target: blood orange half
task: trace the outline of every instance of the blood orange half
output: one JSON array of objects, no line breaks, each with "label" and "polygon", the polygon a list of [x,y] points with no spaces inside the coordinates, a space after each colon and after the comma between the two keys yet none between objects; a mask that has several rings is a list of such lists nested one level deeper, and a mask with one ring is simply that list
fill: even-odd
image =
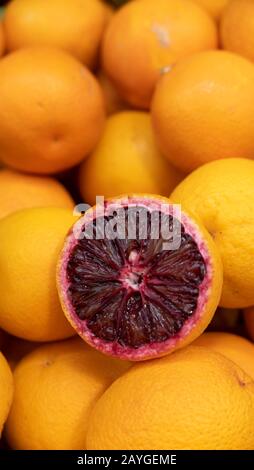
[{"label": "blood orange half", "polygon": [[58,263],[57,280],[59,294],[63,309],[72,326],[87,343],[106,354],[124,359],[137,361],[165,355],[189,343],[201,334],[209,323],[219,303],[222,285],[222,267],[220,258],[213,240],[203,227],[189,215],[175,206],[167,199],[159,196],[143,195],[132,195],[111,199],[88,210],[73,227],[67,237]]}]

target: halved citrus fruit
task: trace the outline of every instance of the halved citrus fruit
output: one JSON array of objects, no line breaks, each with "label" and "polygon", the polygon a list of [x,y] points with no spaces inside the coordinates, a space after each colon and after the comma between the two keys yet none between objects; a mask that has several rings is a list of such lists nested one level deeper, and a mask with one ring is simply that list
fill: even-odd
[{"label": "halved citrus fruit", "polygon": [[167,198],[149,195],[132,195],[110,199],[88,210],[68,234],[58,263],[57,284],[63,309],[72,326],[87,343],[106,354],[128,360],[138,361],[164,355],[189,343],[201,334],[211,320],[220,299],[222,283],[222,265],[215,245],[208,232],[185,212],[179,213]]}]

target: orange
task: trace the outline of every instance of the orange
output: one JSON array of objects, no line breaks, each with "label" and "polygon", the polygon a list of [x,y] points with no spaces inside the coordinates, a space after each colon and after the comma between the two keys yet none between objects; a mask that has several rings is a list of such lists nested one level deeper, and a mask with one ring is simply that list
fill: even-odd
[{"label": "orange", "polygon": [[234,362],[245,371],[248,375],[254,379],[254,345],[249,341],[243,337],[228,333],[214,332],[211,332],[202,334],[192,345],[199,346],[203,346],[222,354]]},{"label": "orange", "polygon": [[253,342],[254,340],[254,307],[249,307],[251,308],[245,309],[244,314],[244,318],[247,331]]},{"label": "orange", "polygon": [[65,318],[61,308],[57,293],[55,281],[55,273],[57,258],[63,243],[66,234],[75,220],[70,209],[56,208],[35,208],[16,212],[0,220],[0,274],[1,278],[0,291],[0,327],[13,335],[32,341],[47,341],[65,338],[73,335],[74,331]]},{"label": "orange", "polygon": [[216,48],[217,44],[217,32],[214,22],[205,11],[191,1],[179,0],[148,0],[131,2],[120,9],[113,17],[106,31],[102,46],[102,57],[103,67],[122,95],[130,104],[142,108],[149,108],[152,95],[157,81],[162,73],[167,70],[180,59],[198,51]]},{"label": "orange", "polygon": [[79,183],[80,191],[85,201],[94,205],[96,196],[102,195],[106,198],[124,193],[129,194],[134,192],[167,195],[180,182],[181,176],[179,172],[161,155],[155,143],[149,113],[134,111],[125,111],[114,115],[107,119],[105,130],[99,143],[94,152],[83,163],[80,168]]},{"label": "orange", "polygon": [[135,365],[125,374],[113,383],[97,402],[92,412],[87,434],[87,449],[92,450],[123,449],[156,450],[180,449],[187,450],[226,450],[253,449],[254,443],[253,425],[254,413],[254,381],[235,364],[225,357],[206,348],[191,346],[164,358]]},{"label": "orange", "polygon": [[13,394],[13,379],[11,371],[6,360],[0,351],[0,398],[1,396],[0,405],[0,437],[1,437],[3,426],[7,418],[10,408],[12,402]]},{"label": "orange", "polygon": [[115,379],[129,368],[129,363],[111,359],[98,353],[87,346],[79,338],[49,345],[45,345],[37,349],[23,359],[16,368],[14,374],[15,389],[14,400],[6,427],[6,436],[11,447],[15,449],[36,450],[50,450],[59,449],[68,450],[85,449],[85,443],[86,433],[90,412],[95,403],[104,391]]},{"label": "orange", "polygon": [[56,49],[36,48],[18,50],[0,61],[0,159],[6,164],[21,171],[39,173],[54,173],[74,166],[92,151],[99,138],[104,122],[104,110],[102,94],[97,82],[90,72],[75,59],[66,53]]},{"label": "orange", "polygon": [[254,65],[244,58],[232,53],[224,51],[209,51],[196,54],[178,64],[159,81],[152,104],[152,115],[155,132],[161,150],[170,161],[184,171],[188,172],[207,162],[217,159],[236,157],[254,158],[254,117],[252,106],[254,99]]},{"label": "orange", "polygon": [[220,32],[221,42],[224,49],[235,52],[253,61],[254,61],[254,4],[253,0],[232,0],[223,13],[220,25]]},{"label": "orange", "polygon": [[217,21],[219,21],[224,10],[227,5],[231,0],[194,0],[195,2],[196,3],[202,7]]},{"label": "orange", "polygon": [[89,67],[93,66],[96,62],[100,43],[107,20],[109,15],[108,11],[102,2],[98,0],[63,0],[42,0],[12,0],[8,5],[4,17],[4,26],[8,52],[25,47],[36,46],[58,47],[70,53]]},{"label": "orange", "polygon": [[63,185],[53,178],[22,174],[18,172],[7,169],[2,169],[0,172],[0,198],[1,202],[0,209],[0,218],[18,210],[34,207],[50,206],[61,207],[65,207],[70,209],[74,207],[74,202],[68,192]]},{"label": "orange", "polygon": [[200,219],[213,238],[220,252],[223,264],[224,278],[221,305],[228,308],[242,308],[254,305],[254,273],[252,261],[254,256],[254,214],[253,210],[254,198],[254,161],[243,159],[227,159],[211,162],[201,167],[184,179],[176,188],[171,195],[171,200],[180,204]]},{"label": "orange", "polygon": [[98,80],[101,86],[104,98],[106,109],[107,116],[128,108],[129,107],[120,96],[118,92],[115,87],[111,81],[103,71],[104,70],[100,70],[97,75]]}]

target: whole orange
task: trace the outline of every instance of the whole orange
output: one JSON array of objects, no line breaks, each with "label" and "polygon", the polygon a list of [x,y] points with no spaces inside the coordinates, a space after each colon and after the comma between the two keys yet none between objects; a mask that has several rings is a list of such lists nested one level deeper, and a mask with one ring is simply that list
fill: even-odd
[{"label": "whole orange", "polygon": [[244,310],[244,317],[246,328],[250,338],[254,341],[254,307],[251,307]]},{"label": "whole orange", "polygon": [[253,0],[231,0],[231,1],[223,13],[220,25],[220,34],[222,46],[224,49],[235,52],[250,59],[250,60],[254,61],[254,4]]},{"label": "whole orange", "polygon": [[140,1],[130,2],[119,10],[113,17],[106,31],[102,46],[102,61],[105,71],[113,81],[124,98],[132,105],[142,108],[149,108],[152,95],[157,81],[162,73],[167,70],[180,59],[198,51],[216,48],[217,44],[217,31],[213,21],[206,12],[193,2],[182,0],[147,0],[146,2]]},{"label": "whole orange", "polygon": [[56,287],[55,276],[57,259],[63,243],[65,236],[75,220],[70,209],[56,208],[37,208],[18,211],[0,220],[0,274],[1,278],[0,291],[0,327],[11,334],[32,341],[47,341],[61,339],[74,335],[74,331],[66,320],[60,305]]},{"label": "whole orange", "polygon": [[53,178],[49,177],[44,177],[33,175],[24,174],[8,169],[2,169],[0,172],[0,198],[1,202],[0,207],[0,218],[4,217],[9,214],[18,210],[34,207],[44,207],[49,206],[70,208],[68,209],[74,208],[74,201],[62,184]]},{"label": "whole orange", "polygon": [[120,449],[135,450],[159,449],[192,450],[206,450],[253,449],[254,443],[253,425],[254,415],[254,381],[236,365],[227,358],[204,347],[191,346],[169,356],[159,359],[138,364],[133,367],[111,385],[97,402],[92,411],[87,434],[87,449],[92,450]]},{"label": "whole orange", "polygon": [[234,362],[245,371],[248,375],[254,379],[254,345],[249,341],[247,339],[240,336],[228,333],[216,332],[209,332],[201,335],[192,345],[199,346],[203,346],[211,349],[217,352],[222,354]]},{"label": "whole orange", "polygon": [[96,195],[101,195],[106,198],[124,193],[129,194],[134,192],[167,195],[181,181],[181,175],[161,154],[158,149],[155,142],[149,114],[145,112],[131,111],[125,111],[114,115],[107,119],[105,129],[101,139],[94,152],[81,165],[79,177],[79,183],[80,191],[85,201],[92,205],[95,203]]},{"label": "whole orange", "polygon": [[16,368],[14,374],[15,391],[13,404],[6,427],[6,435],[9,443],[13,449],[38,450],[68,450],[85,449],[86,432],[91,410],[98,399],[105,390],[113,381],[130,367],[129,363],[107,357],[93,350],[87,346],[78,338],[39,347],[23,359]]},{"label": "whole orange", "polygon": [[252,106],[254,99],[254,65],[246,59],[235,54],[225,51],[208,51],[191,56],[175,66],[170,72],[161,78],[156,89],[152,104],[152,118],[158,143],[162,151],[172,164],[187,172],[193,170],[203,164],[213,160],[234,157],[254,158],[254,117]]},{"label": "whole orange", "polygon": [[47,174],[64,170],[77,164],[88,154],[92,151],[98,140],[104,124],[104,109],[102,93],[96,80],[90,72],[82,64],[65,52],[56,49],[34,48],[22,49],[6,56],[0,62],[0,159],[6,164],[21,171]]},{"label": "whole orange", "polygon": [[36,46],[58,47],[70,53],[85,64],[90,67],[95,64],[97,57],[100,43],[107,20],[108,12],[103,4],[100,0],[64,0],[66,1],[58,0],[12,0],[7,6],[4,18],[4,25],[7,45],[7,49],[11,51],[25,47]]}]

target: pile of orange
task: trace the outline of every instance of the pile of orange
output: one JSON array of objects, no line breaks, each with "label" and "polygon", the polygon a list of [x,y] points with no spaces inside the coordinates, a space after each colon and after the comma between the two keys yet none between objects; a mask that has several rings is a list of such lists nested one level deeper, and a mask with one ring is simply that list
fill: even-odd
[{"label": "pile of orange", "polygon": [[[0,446],[22,450],[195,449],[254,450],[254,390],[254,206],[254,0],[9,0],[1,11],[0,20]],[[214,264],[209,274],[214,282],[206,300],[211,307],[204,323],[198,317],[192,344],[163,357],[137,363],[116,359],[96,351],[76,336],[71,315],[67,315],[57,288],[60,253],[67,256],[65,249],[80,211],[78,204],[95,205],[97,195],[106,199],[133,194],[137,197],[155,198],[179,205],[192,217],[200,237],[208,244]],[[94,270],[88,275],[101,275],[96,245],[86,258],[93,258]],[[75,301],[94,298],[94,286],[84,286],[87,298],[81,288]],[[105,301],[102,324],[107,334],[111,327]],[[138,311],[135,320],[142,322],[148,313]],[[82,277],[82,266],[75,267],[75,277]],[[134,247],[129,255],[130,265],[137,254]],[[82,253],[78,252],[78,261],[86,263]],[[112,274],[112,298],[116,280]],[[132,336],[132,317],[127,334]],[[158,281],[156,296],[163,284]],[[152,321],[161,322],[152,312]],[[178,291],[178,302],[184,295]],[[164,271],[157,276],[170,276]]]}]

